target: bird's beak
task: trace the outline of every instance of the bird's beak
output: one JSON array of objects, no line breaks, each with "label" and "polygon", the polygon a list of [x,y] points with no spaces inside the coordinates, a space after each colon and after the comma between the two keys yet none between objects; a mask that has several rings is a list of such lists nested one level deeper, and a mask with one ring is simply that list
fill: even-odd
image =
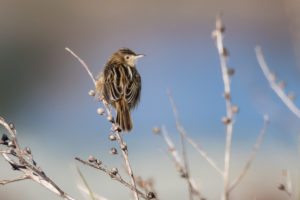
[{"label": "bird's beak", "polygon": [[145,56],[144,54],[137,54],[135,57],[136,59],[141,58]]}]

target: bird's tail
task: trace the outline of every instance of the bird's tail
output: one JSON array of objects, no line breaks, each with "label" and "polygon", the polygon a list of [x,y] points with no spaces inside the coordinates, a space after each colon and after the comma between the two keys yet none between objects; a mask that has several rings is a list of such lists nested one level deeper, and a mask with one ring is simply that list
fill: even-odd
[{"label": "bird's tail", "polygon": [[115,103],[117,112],[117,116],[116,121],[119,125],[122,131],[123,132],[127,132],[131,131],[133,127],[132,122],[130,110],[127,103],[126,102],[124,97],[123,97]]}]

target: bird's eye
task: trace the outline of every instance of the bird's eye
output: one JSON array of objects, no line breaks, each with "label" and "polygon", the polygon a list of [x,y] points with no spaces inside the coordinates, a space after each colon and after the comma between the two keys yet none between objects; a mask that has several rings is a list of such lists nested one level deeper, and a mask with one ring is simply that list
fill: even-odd
[{"label": "bird's eye", "polygon": [[131,57],[127,56],[124,58],[128,60],[128,59]]}]

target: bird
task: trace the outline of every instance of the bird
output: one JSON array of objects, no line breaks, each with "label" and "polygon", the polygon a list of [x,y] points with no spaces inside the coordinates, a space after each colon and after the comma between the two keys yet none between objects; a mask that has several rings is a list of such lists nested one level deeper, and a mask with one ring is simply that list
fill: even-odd
[{"label": "bird", "polygon": [[131,115],[131,110],[137,107],[140,100],[142,83],[140,74],[136,68],[136,63],[138,59],[145,56],[144,54],[137,54],[133,51],[128,48],[122,48],[112,54],[112,55],[107,62],[103,70],[99,73],[98,78],[96,84],[96,90],[102,99],[103,99],[114,108],[115,108],[117,113],[116,122],[121,130],[121,132],[129,132],[132,130],[133,126]]}]

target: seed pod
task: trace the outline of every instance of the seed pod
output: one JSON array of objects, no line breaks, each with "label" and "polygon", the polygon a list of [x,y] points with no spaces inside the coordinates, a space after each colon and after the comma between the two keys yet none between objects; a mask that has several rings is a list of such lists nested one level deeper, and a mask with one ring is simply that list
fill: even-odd
[{"label": "seed pod", "polygon": [[292,101],[294,101],[295,97],[295,94],[292,92],[288,94],[289,99]]},{"label": "seed pod", "polygon": [[95,162],[95,157],[90,155],[88,158],[88,161],[91,162]]},{"label": "seed pod", "polygon": [[90,96],[95,96],[95,94],[96,94],[94,90],[90,90],[89,93]]},{"label": "seed pod", "polygon": [[239,112],[239,107],[235,106],[232,106],[231,109],[232,113],[236,113],[235,114]]},{"label": "seed pod", "polygon": [[115,135],[111,134],[109,137],[109,140],[113,141],[117,140],[116,139]]},{"label": "seed pod", "polygon": [[228,75],[230,76],[234,75],[235,71],[234,69],[230,68],[227,70]]},{"label": "seed pod", "polygon": [[123,151],[127,150],[127,144],[123,142],[120,146]]},{"label": "seed pod", "polygon": [[27,154],[31,154],[31,149],[29,147],[25,147],[25,151]]},{"label": "seed pod", "polygon": [[118,153],[116,148],[111,148],[110,153],[110,154],[114,155]]},{"label": "seed pod", "polygon": [[153,130],[154,135],[155,134],[159,134],[160,133],[160,129],[158,127],[154,127]]},{"label": "seed pod", "polygon": [[112,168],[111,170],[111,174],[116,175],[118,173],[118,169],[116,168]]},{"label": "seed pod", "polygon": [[111,115],[110,114],[107,118],[107,119],[109,122],[113,122],[114,120],[113,121],[113,116]]},{"label": "seed pod", "polygon": [[285,190],[285,186],[282,184],[281,183],[278,187],[279,190]]},{"label": "seed pod", "polygon": [[229,52],[224,46],[222,53],[223,56],[229,56]]},{"label": "seed pod", "polygon": [[226,99],[230,99],[230,93],[226,92],[223,94],[223,97]]},{"label": "seed pod", "polygon": [[99,115],[103,115],[105,112],[103,108],[99,108],[98,107],[97,112]]},{"label": "seed pod", "polygon": [[152,192],[148,192],[147,194],[147,198],[150,199],[154,199],[155,198],[155,194]]},{"label": "seed pod", "polygon": [[286,82],[284,81],[280,81],[278,84],[281,89],[284,89],[286,86]]},{"label": "seed pod", "polygon": [[103,164],[102,163],[102,161],[98,160],[96,160],[96,164],[99,165]]},{"label": "seed pod", "polygon": [[228,117],[223,117],[221,121],[226,125],[230,123],[231,121],[232,120]]}]

